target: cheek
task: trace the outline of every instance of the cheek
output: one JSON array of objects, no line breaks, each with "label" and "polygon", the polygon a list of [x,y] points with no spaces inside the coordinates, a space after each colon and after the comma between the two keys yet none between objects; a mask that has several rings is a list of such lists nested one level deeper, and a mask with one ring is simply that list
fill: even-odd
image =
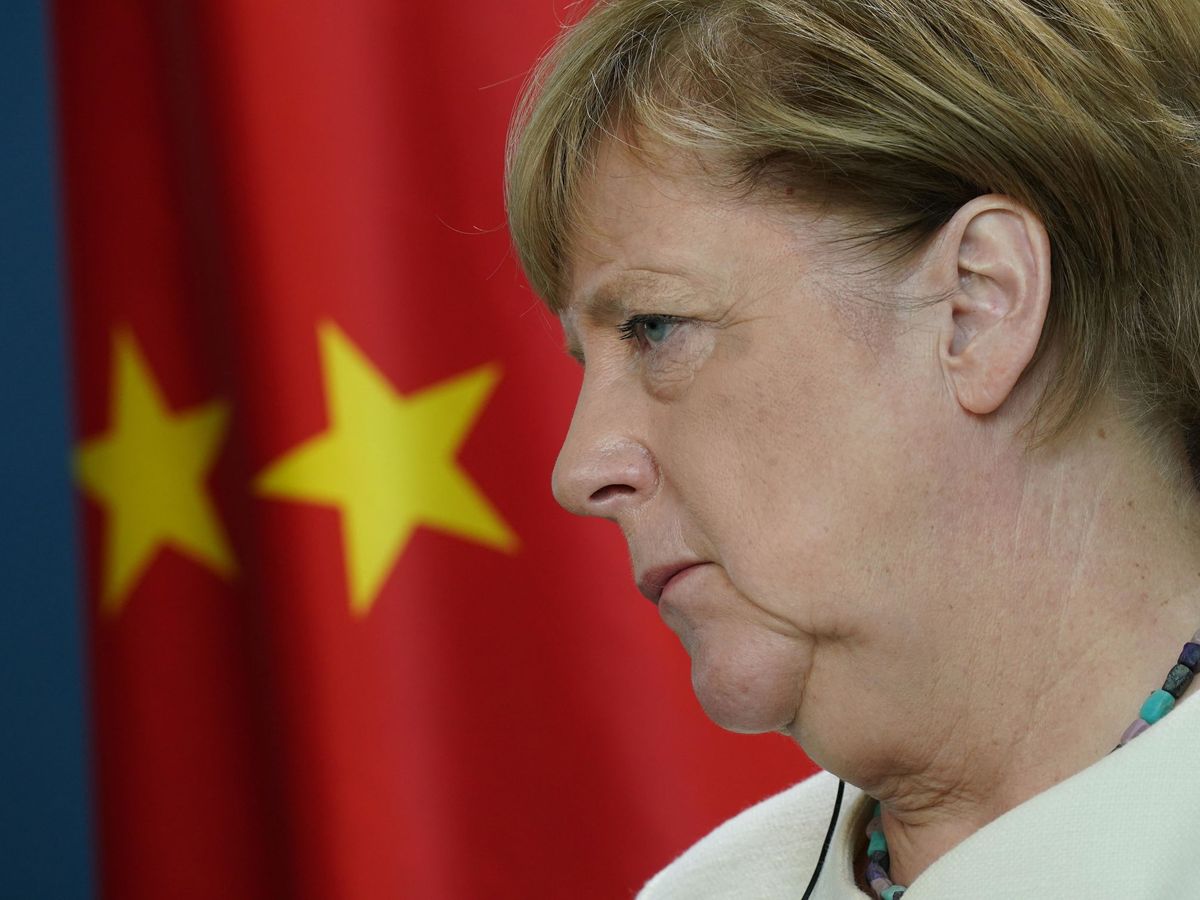
[{"label": "cheek", "polygon": [[912,482],[904,476],[885,402],[864,385],[836,380],[832,364],[808,365],[775,353],[778,366],[751,371],[745,379],[726,378],[710,391],[704,408],[679,419],[672,441],[685,462],[678,487],[691,517],[707,539],[716,558],[740,592],[763,609],[810,635],[843,635],[881,585],[880,575],[888,566],[885,543],[904,537],[894,518],[898,489]]},{"label": "cheek", "polygon": [[681,452],[692,441],[685,488],[696,495],[692,500],[705,515],[705,524],[731,552],[736,545],[749,552],[792,537],[798,538],[808,529],[819,524],[810,503],[816,485],[829,476],[830,463],[842,456],[841,439],[830,426],[835,423],[826,394],[757,379],[740,387],[731,383],[715,393],[705,413],[694,417],[694,425],[680,429],[678,443]]}]

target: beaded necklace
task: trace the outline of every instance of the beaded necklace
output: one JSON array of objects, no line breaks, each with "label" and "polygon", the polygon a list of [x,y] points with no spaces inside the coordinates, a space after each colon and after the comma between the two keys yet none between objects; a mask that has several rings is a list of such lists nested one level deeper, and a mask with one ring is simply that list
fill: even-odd
[{"label": "beaded necklace", "polygon": [[[1161,689],[1153,691],[1143,704],[1138,717],[1125,731],[1111,753],[1128,743],[1166,715],[1185,692],[1200,668],[1200,629],[1184,646],[1177,663],[1169,671]],[[866,828],[868,838],[866,879],[879,900],[900,900],[907,890],[906,886],[893,883],[889,877],[890,863],[886,839],[881,824],[881,804],[876,801],[872,817]]]}]

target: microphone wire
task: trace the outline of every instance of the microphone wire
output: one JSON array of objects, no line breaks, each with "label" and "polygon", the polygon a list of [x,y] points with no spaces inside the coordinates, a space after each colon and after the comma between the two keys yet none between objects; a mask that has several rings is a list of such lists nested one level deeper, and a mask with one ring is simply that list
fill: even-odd
[{"label": "microphone wire", "polygon": [[801,900],[809,900],[812,894],[824,865],[827,854],[831,844],[842,802],[845,786],[845,782],[840,778],[832,815],[816,866]]}]

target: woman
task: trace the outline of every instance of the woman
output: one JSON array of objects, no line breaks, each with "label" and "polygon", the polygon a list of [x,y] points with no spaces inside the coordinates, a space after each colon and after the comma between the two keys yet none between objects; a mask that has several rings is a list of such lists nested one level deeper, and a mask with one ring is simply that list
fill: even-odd
[{"label": "woman", "polygon": [[[616,0],[595,5],[546,58],[515,124],[508,181],[511,228],[530,282],[562,321],[570,352],[586,367],[578,405],[552,479],[556,498],[572,512],[613,519],[627,538],[638,584],[690,652],[694,690],[709,716],[729,730],[786,732],[826,772],[743,813],[692,848],[645,887],[644,897],[901,897],[1200,897],[1191,824],[1200,802],[1200,707],[1188,689],[1200,646],[1200,511],[1184,440],[1200,412],[1200,9],[1195,0]],[[820,853],[841,779],[848,783],[825,860]]]}]

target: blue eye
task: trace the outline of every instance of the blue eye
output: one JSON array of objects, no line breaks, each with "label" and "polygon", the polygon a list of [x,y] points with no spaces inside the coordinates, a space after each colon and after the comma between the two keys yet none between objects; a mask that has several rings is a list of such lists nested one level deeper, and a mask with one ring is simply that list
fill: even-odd
[{"label": "blue eye", "polygon": [[634,315],[618,326],[618,331],[622,340],[636,339],[640,345],[656,346],[664,342],[679,320],[672,316],[649,314],[651,315]]}]

